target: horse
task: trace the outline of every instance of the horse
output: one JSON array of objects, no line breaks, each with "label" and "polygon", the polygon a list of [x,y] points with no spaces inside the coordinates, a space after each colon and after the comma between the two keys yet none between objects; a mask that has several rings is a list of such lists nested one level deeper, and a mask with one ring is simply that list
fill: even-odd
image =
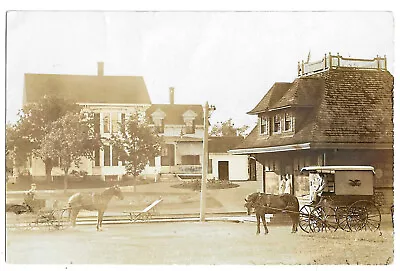
[{"label": "horse", "polygon": [[245,199],[245,205],[244,205],[247,209],[247,214],[250,215],[253,208],[254,208],[257,220],[257,230],[256,234],[260,234],[260,219],[262,219],[265,231],[265,234],[268,234],[268,230],[265,219],[265,214],[273,214],[281,212],[286,213],[291,217],[292,223],[292,233],[297,232],[297,228],[299,223],[299,204],[298,199],[294,196],[290,194],[276,195],[270,194],[266,194],[257,192],[249,195]]},{"label": "horse", "polygon": [[93,211],[97,210],[98,212],[97,223],[96,227],[97,231],[102,231],[102,222],[104,213],[107,208],[109,202],[114,195],[122,201],[124,197],[118,185],[116,185],[111,187],[100,193],[83,193],[79,192],[74,194],[69,198],[67,207],[69,210],[69,219],[72,223],[72,226],[75,227],[76,223],[76,219],[78,214],[81,209]]}]

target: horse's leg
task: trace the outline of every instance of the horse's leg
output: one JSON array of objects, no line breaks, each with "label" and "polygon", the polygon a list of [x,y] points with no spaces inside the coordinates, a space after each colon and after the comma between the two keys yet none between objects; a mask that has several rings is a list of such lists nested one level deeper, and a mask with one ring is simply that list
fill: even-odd
[{"label": "horse's leg", "polygon": [[292,222],[292,229],[291,233],[296,233],[298,229],[297,228],[299,221],[299,214],[293,213],[290,214],[290,215]]},{"label": "horse's leg", "polygon": [[73,228],[74,227],[76,226],[76,222],[77,216],[80,210],[81,209],[73,208],[71,209],[70,210],[70,220],[72,224]]},{"label": "horse's leg", "polygon": [[268,230],[265,217],[265,214],[264,214],[261,216],[265,232],[265,234],[268,234],[269,231]]},{"label": "horse's leg", "polygon": [[104,212],[105,211],[100,211],[99,209],[98,213],[97,226],[97,231],[102,231],[102,223]]},{"label": "horse's leg", "polygon": [[260,234],[260,216],[257,212],[256,214],[257,222],[257,232],[256,233],[257,235]]}]

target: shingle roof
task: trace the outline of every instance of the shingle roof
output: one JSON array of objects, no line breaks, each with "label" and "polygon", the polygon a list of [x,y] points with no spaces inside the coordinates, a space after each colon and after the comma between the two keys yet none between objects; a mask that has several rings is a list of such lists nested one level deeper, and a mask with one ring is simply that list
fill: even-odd
[{"label": "shingle roof", "polygon": [[306,78],[297,79],[292,83],[290,87],[278,102],[269,105],[269,109],[278,108],[288,106],[312,106],[316,104],[316,98],[320,89],[323,88],[324,80],[321,78],[310,77]]},{"label": "shingle roof", "polygon": [[[260,136],[258,124],[241,145],[235,148],[240,149],[278,146],[310,142],[315,143],[393,143],[393,76],[388,72],[369,70],[346,69],[341,68],[334,70],[329,70],[323,73],[309,77],[299,78],[295,80],[276,104],[269,104],[269,108],[277,107],[292,103],[296,100],[311,101],[315,105],[307,111],[307,116],[302,124],[296,123],[296,131],[293,136],[287,137],[280,135]],[[268,107],[263,108],[259,107],[260,112],[265,111]]]},{"label": "shingle roof", "polygon": [[228,151],[229,150],[234,148],[243,142],[244,138],[239,136],[222,136],[220,137],[211,137],[209,138],[209,142],[208,149],[209,153],[227,153]]},{"label": "shingle roof", "polygon": [[273,104],[274,104],[281,99],[285,92],[290,88],[291,84],[292,83],[288,83],[276,82],[271,88],[262,99],[253,109],[246,113],[249,114],[256,114],[264,111]]},{"label": "shingle roof", "polygon": [[64,98],[70,99],[79,103],[102,103],[125,104],[150,104],[151,102],[143,77],[139,76],[99,76],[77,75],[45,74],[25,74],[24,103],[35,102],[45,95],[51,94],[60,95]]},{"label": "shingle roof", "polygon": [[146,110],[146,114],[151,120],[151,114],[159,109],[165,113],[166,115],[164,119],[164,124],[169,125],[185,125],[184,121],[183,114],[189,110],[190,110],[197,114],[194,120],[194,125],[203,125],[203,109],[202,105],[190,104],[152,104],[151,107]]}]

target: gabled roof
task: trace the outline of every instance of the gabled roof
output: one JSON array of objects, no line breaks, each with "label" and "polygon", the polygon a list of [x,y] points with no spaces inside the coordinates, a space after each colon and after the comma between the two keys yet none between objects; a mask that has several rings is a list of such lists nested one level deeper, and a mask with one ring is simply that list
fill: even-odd
[{"label": "gabled roof", "polygon": [[295,123],[295,134],[286,137],[281,134],[274,134],[269,136],[259,135],[259,125],[256,126],[241,145],[235,149],[243,149],[260,148],[307,143],[316,144],[393,144],[393,77],[388,71],[366,70],[338,68],[308,77],[301,77],[296,79],[275,104],[265,104],[253,112],[264,112],[270,108],[299,103],[304,105],[313,104],[307,111],[302,124]]},{"label": "gabled roof", "polygon": [[194,119],[194,125],[203,125],[203,109],[202,105],[190,104],[153,104],[146,110],[146,114],[152,122],[151,115],[152,113],[158,110],[160,110],[165,113],[164,124],[167,125],[184,125],[184,117],[183,117],[186,112],[191,111],[197,115]]},{"label": "gabled roof", "polygon": [[99,103],[122,104],[150,104],[151,102],[143,77],[139,76],[100,76],[78,75],[46,74],[25,74],[24,99],[24,103],[28,103],[37,101],[45,95],[51,94],[72,100],[78,103]]},{"label": "gabled roof", "polygon": [[244,141],[244,138],[239,136],[222,136],[218,137],[214,136],[215,137],[209,137],[209,141],[208,148],[209,153],[227,153],[228,151],[229,150],[234,148]]}]

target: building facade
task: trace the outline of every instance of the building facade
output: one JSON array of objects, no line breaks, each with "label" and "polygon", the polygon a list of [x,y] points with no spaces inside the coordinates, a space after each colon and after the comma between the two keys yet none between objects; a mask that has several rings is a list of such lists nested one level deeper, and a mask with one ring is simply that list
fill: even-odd
[{"label": "building facade", "polygon": [[[24,104],[36,102],[45,95],[54,95],[71,100],[82,106],[84,111],[91,112],[98,124],[95,128],[100,134],[102,138],[109,138],[114,133],[119,131],[121,125],[132,115],[138,113],[144,118],[148,119],[155,129],[164,139],[165,143],[162,147],[162,156],[154,157],[142,174],[170,173],[192,171],[201,171],[202,158],[201,157],[204,127],[203,120],[203,110],[201,105],[188,105],[174,104],[174,89],[170,89],[171,104],[152,104],[143,77],[139,76],[104,76],[104,63],[100,62],[98,66],[98,75],[92,75],[30,74],[25,74],[24,83]],[[123,164],[113,154],[113,146],[106,145],[95,151],[93,161],[83,158],[79,167],[72,166],[71,170],[84,171],[90,176],[98,176],[105,180],[119,180],[126,172]],[[45,177],[45,167],[43,161],[39,159],[31,158],[28,167],[31,175],[38,180]],[[60,176],[64,174],[59,165],[58,161],[53,161],[52,176]]]},{"label": "building facade", "polygon": [[243,143],[230,153],[250,155],[263,166],[260,190],[270,193],[281,193],[286,190],[299,197],[309,193],[308,177],[300,172],[303,167],[314,165],[366,165],[375,167],[375,200],[382,205],[390,206],[393,202],[393,89],[394,79],[386,67],[386,58],[362,59],[352,59],[329,54],[319,61],[311,63],[298,63],[298,76],[292,83],[275,83],[258,104],[248,114],[258,115],[258,123]]},{"label": "building facade", "polygon": [[203,161],[202,155],[203,151],[204,122],[203,109],[202,105],[190,104],[174,104],[174,88],[170,88],[170,104],[152,104],[146,111],[146,115],[150,122],[154,127],[156,132],[163,137],[164,143],[161,152],[161,156],[152,160],[146,172],[151,173],[191,174],[200,174]]},{"label": "building facade", "polygon": [[246,181],[250,179],[249,164],[249,155],[234,155],[228,152],[231,149],[237,146],[243,142],[244,138],[239,136],[222,136],[218,137],[209,137],[209,146],[208,144],[209,155],[208,178],[212,178],[220,180],[239,181]]}]

